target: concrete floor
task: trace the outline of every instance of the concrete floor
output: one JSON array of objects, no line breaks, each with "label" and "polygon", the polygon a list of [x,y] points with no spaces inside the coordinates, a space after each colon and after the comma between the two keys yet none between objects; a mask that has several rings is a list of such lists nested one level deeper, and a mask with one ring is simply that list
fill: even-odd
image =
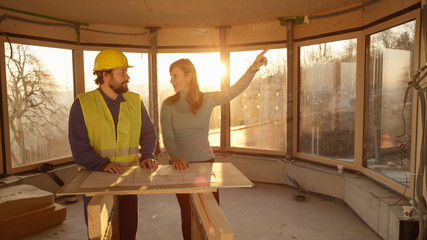
[{"label": "concrete floor", "polygon": [[[376,240],[381,238],[353,213],[350,209],[338,202],[318,196],[306,195],[306,201],[296,201],[294,196],[300,194],[297,190],[283,185],[256,183],[253,188],[220,189],[220,201],[222,210],[233,231],[235,240],[274,240],[278,239],[321,240]],[[179,208],[175,195],[169,194],[140,196],[140,217],[138,235],[138,240],[156,240],[169,239],[178,240],[182,239],[180,227]],[[25,238],[25,240],[43,240],[47,239],[80,240],[86,238],[86,227],[84,223],[81,197],[78,202],[71,204],[66,204],[63,198],[57,201],[67,207],[67,217],[64,223],[33,236]]]}]

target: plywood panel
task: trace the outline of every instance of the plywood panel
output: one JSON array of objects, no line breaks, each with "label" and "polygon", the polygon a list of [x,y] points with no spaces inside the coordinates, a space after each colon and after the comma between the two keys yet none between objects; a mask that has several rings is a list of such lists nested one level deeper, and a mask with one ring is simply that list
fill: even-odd
[{"label": "plywood panel", "polygon": [[155,26],[175,28],[178,27],[213,27],[227,25],[232,26],[268,22],[283,16],[302,16],[325,11],[363,2],[363,0],[301,0],[297,1],[293,0],[271,0],[267,1],[251,0],[238,0],[234,1],[220,0],[215,1],[183,0],[177,1],[173,0],[153,1],[109,1],[107,5],[104,0],[94,0],[88,1],[84,0],[64,1],[38,0],[40,1],[28,0],[22,0],[18,1],[3,1],[2,5],[12,8],[65,19],[93,24],[101,24],[107,26],[123,26],[136,27]]},{"label": "plywood panel", "polygon": [[[112,195],[135,194],[148,194],[171,193],[193,193],[214,191],[218,188],[245,187],[252,187],[253,183],[248,179],[236,168],[230,163],[212,163],[210,170],[214,176],[215,182],[196,181],[192,183],[176,184],[171,184],[168,182],[161,183],[161,181],[157,184],[143,185],[133,184],[128,186],[116,185],[112,185],[83,188],[81,186],[85,180],[89,177],[91,173],[90,171],[82,170],[70,179],[59,191],[56,195],[76,195],[80,194],[93,195]],[[134,177],[131,175],[125,175],[127,174],[117,175],[111,174],[111,179],[106,181],[113,183],[121,178],[124,182],[127,177]],[[152,177],[146,171],[147,176],[138,176],[141,178],[148,178]],[[184,177],[187,174],[192,174],[192,172],[182,171]],[[190,167],[195,167],[198,165],[192,164]],[[145,174],[142,170],[141,174]],[[193,178],[195,176],[189,176]]]},{"label": "plywood panel", "polygon": [[159,29],[157,34],[158,40],[159,52],[172,52],[177,51],[177,46],[188,51],[186,48],[190,47],[194,49],[202,48],[202,51],[218,51],[219,45],[219,30],[215,28],[205,28],[202,27],[198,28],[169,28]]},{"label": "plywood panel", "polygon": [[0,220],[24,213],[39,209],[53,205],[54,201],[54,197],[52,193],[45,191],[39,189],[31,185],[21,184],[22,185],[17,185],[0,189]]},{"label": "plywood panel", "polygon": [[382,1],[378,1],[376,2],[378,3],[367,6],[364,10],[363,19],[363,24],[368,24],[378,20],[392,14],[400,11],[401,10],[409,7],[420,2],[420,0],[384,0]]},{"label": "plywood panel", "polygon": [[324,17],[310,20],[310,22],[306,24],[295,25],[295,40],[297,41],[315,36],[323,35],[338,32],[344,32],[350,29],[358,28],[362,26],[362,18],[363,12],[360,8],[360,10],[353,11],[348,13],[329,17]]},{"label": "plywood panel", "polygon": [[61,224],[65,220],[66,216],[66,207],[62,206],[58,204],[54,204],[54,210],[49,207],[42,209],[38,211],[33,211],[16,216],[0,222],[0,227],[1,239],[5,240],[14,239],[19,239],[31,235],[49,228],[56,225]]},{"label": "plywood panel", "polygon": [[234,26],[227,30],[226,40],[226,44],[231,47],[245,45],[250,45],[256,43],[267,43],[271,42],[279,44],[284,44],[286,37],[286,27],[281,26],[278,19],[272,22],[252,24],[250,25]]}]

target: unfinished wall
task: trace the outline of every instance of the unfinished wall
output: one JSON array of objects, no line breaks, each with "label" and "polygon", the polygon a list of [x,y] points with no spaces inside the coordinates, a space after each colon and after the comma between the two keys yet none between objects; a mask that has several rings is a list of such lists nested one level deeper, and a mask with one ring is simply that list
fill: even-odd
[{"label": "unfinished wall", "polygon": [[230,162],[234,165],[253,182],[258,182],[284,184],[297,188],[294,183],[291,182],[287,176],[289,176],[297,182],[303,190],[313,194],[319,194],[332,197],[341,200],[347,205],[369,226],[379,235],[384,239],[395,240],[399,239],[400,221],[404,220],[402,205],[409,205],[408,201],[403,199],[399,201],[400,195],[378,184],[365,176],[346,170],[342,173],[338,173],[337,169],[303,161],[294,161],[290,162],[281,159],[261,157],[255,158],[250,156],[234,155],[230,156],[216,156],[216,160],[222,162]]}]

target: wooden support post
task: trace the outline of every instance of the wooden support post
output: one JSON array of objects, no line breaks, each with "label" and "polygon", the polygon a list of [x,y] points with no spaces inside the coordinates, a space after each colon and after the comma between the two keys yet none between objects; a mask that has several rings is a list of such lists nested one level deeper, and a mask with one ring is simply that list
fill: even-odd
[{"label": "wooden support post", "polygon": [[[293,150],[294,152],[293,140],[294,118],[293,112],[294,112],[294,91],[295,93],[294,87],[298,86],[294,86],[295,78],[294,63],[295,59],[294,36],[294,20],[290,19],[291,20],[287,20],[287,113],[286,130],[287,128],[286,151],[286,159],[291,160],[293,157]],[[297,93],[295,96],[298,96]]]},{"label": "wooden support post", "polygon": [[[220,54],[221,64],[225,67],[225,71],[221,79],[221,90],[228,89],[230,86],[230,53],[228,49],[227,50],[226,33],[227,29],[231,27],[228,26],[218,26],[220,37],[219,41],[220,43]],[[220,151],[223,155],[227,150],[230,145],[230,102],[221,105],[221,114],[220,137]]]},{"label": "wooden support post", "polygon": [[191,202],[192,222],[191,230],[192,228],[192,239],[197,240],[233,240],[233,235],[232,231],[212,193],[208,192],[209,193],[195,193],[190,195]]},{"label": "wooden support post", "polygon": [[88,217],[88,230],[90,239],[119,239],[118,230],[118,201],[117,196],[111,195],[97,195],[92,198],[88,205],[87,213]]},{"label": "wooden support post", "polygon": [[[154,26],[151,26],[144,28],[149,30],[150,34],[150,49],[148,57],[149,73],[149,107],[148,111],[151,118],[153,122],[156,132],[159,133],[159,113],[158,108],[159,110],[158,95],[158,76],[157,71],[158,65],[157,61],[158,43],[158,31],[162,28]],[[157,138],[157,140],[155,155],[160,154],[160,145]]]}]

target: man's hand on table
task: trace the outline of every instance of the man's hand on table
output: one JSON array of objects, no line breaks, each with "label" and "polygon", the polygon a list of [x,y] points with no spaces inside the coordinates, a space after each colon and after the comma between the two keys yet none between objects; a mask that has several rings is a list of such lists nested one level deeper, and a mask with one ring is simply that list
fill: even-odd
[{"label": "man's hand on table", "polygon": [[120,174],[124,172],[124,168],[120,164],[113,162],[109,162],[101,171],[112,173]]},{"label": "man's hand on table", "polygon": [[140,164],[141,167],[145,169],[156,170],[158,167],[158,163],[155,159],[147,158],[148,159],[143,159]]},{"label": "man's hand on table", "polygon": [[174,158],[172,165],[174,170],[184,170],[190,167],[189,163],[186,161],[180,158],[176,158],[175,160]]}]

